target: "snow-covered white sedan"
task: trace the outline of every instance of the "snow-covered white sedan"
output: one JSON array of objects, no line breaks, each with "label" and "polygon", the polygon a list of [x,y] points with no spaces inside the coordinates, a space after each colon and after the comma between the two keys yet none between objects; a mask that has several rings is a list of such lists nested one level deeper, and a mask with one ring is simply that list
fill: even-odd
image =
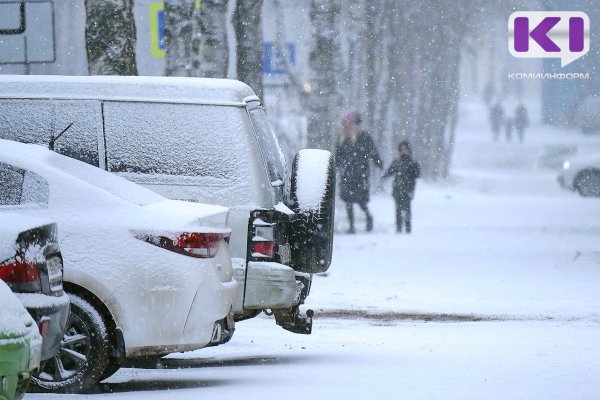
[{"label": "snow-covered white sedan", "polygon": [[59,357],[46,364],[32,382],[43,390],[70,392],[82,390],[113,374],[126,358],[191,350],[228,340],[234,329],[230,311],[236,294],[237,284],[232,275],[231,257],[228,243],[230,231],[227,226],[228,210],[224,207],[170,200],[119,177],[40,146],[0,140],[0,179],[3,190],[0,209],[27,215],[49,217],[57,222],[64,265],[64,287],[71,300],[71,313]]}]

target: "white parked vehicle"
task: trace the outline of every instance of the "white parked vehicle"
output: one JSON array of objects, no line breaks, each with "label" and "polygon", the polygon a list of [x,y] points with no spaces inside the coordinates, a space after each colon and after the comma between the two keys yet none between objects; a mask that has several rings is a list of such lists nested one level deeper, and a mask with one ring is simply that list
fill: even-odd
[{"label": "white parked vehicle", "polygon": [[578,192],[581,196],[588,197],[600,197],[600,153],[596,152],[591,154],[575,155],[569,158],[563,162],[562,169],[558,176],[558,180],[562,187]]},{"label": "white parked vehicle", "polygon": [[215,79],[150,77],[119,77],[11,76],[0,76],[0,137],[24,142],[51,145],[56,151],[117,174],[170,198],[223,205],[230,208],[231,242],[235,277],[242,285],[234,308],[236,321],[258,315],[263,310],[273,311],[277,324],[292,332],[309,334],[312,326],[312,311],[307,310],[306,316],[301,315],[300,308],[309,293],[313,274],[326,271],[330,265],[332,249],[335,176],[332,155],[323,150],[303,150],[296,156],[290,173],[261,103],[250,87],[238,81]]},{"label": "white parked vehicle", "polygon": [[115,175],[36,145],[0,140],[0,209],[32,216],[46,216],[56,221],[60,231],[60,244],[64,262],[64,287],[71,300],[71,313],[61,351],[60,363],[47,363],[33,382],[42,389],[68,392],[84,389],[115,372],[125,358],[191,350],[228,340],[234,327],[230,311],[238,288],[233,276],[228,240],[231,232],[227,225],[228,210],[223,207],[170,200]]}]

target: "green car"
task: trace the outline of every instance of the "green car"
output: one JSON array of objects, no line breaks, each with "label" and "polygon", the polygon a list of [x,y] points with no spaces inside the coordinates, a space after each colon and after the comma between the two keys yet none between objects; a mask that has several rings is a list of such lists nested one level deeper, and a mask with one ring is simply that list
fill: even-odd
[{"label": "green car", "polygon": [[20,302],[4,282],[0,280],[0,303],[2,307],[0,311],[0,400],[9,400],[22,398],[28,386],[31,372],[39,368],[42,346],[42,338],[34,321]]}]

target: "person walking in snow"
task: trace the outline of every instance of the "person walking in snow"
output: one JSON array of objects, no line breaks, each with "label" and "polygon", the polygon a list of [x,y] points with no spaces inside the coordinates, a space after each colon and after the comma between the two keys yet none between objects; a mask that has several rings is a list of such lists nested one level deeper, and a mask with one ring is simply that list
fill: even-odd
[{"label": "person walking in snow", "polygon": [[494,141],[498,140],[502,126],[504,121],[505,113],[501,103],[499,101],[494,104],[490,110],[490,120],[493,136]]},{"label": "person walking in snow", "polygon": [[519,137],[520,142],[523,142],[524,138],[525,128],[527,128],[529,124],[528,114],[525,106],[520,102],[515,109],[514,126],[516,130]]},{"label": "person walking in snow", "polygon": [[416,185],[416,179],[420,177],[420,166],[412,157],[412,151],[409,141],[402,141],[399,145],[398,149],[400,154],[399,158],[395,159],[383,176],[384,178],[394,176],[393,189],[393,195],[396,205],[396,228],[398,233],[402,232],[403,225],[407,234],[411,232],[412,224],[411,217],[411,202],[413,198]]},{"label": "person walking in snow", "polygon": [[342,121],[342,131],[335,153],[336,166],[340,175],[340,197],[346,204],[349,226],[348,233],[355,233],[353,204],[357,203],[366,215],[366,230],[370,232],[373,228],[373,218],[367,206],[369,201],[370,161],[373,161],[376,166],[382,169],[383,165],[371,136],[360,127],[361,118],[357,111],[350,109],[345,112]]},{"label": "person walking in snow", "polygon": [[514,121],[513,118],[508,117],[506,118],[505,119],[505,133],[507,142],[510,142],[512,139],[512,134],[514,125]]}]

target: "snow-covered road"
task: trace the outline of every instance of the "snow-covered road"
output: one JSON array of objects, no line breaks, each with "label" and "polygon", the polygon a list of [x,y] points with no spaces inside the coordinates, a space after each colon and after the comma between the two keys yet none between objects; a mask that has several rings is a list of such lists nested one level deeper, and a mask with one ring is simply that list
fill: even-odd
[{"label": "snow-covered road", "polygon": [[[312,336],[298,336],[279,329],[269,317],[264,316],[237,324],[236,334],[228,345],[170,356],[158,362],[151,361],[124,368],[100,386],[96,394],[61,397],[72,398],[149,399],[153,398],[198,399],[238,398],[248,400],[274,398],[297,399],[362,399],[381,398],[436,399],[598,399],[600,385],[600,199],[584,199],[557,187],[556,172],[539,166],[540,159],[565,146],[600,146],[600,138],[535,126],[524,143],[492,143],[480,109],[473,105],[463,108],[451,181],[443,184],[420,181],[414,203],[414,231],[411,236],[394,234],[393,205],[388,186],[369,203],[375,215],[375,232],[345,235],[346,224],[342,203],[338,204],[334,260],[328,276],[316,276],[307,306],[316,311]],[[50,399],[58,396],[30,394],[25,399]],[[359,211],[357,227],[365,226]]]}]

